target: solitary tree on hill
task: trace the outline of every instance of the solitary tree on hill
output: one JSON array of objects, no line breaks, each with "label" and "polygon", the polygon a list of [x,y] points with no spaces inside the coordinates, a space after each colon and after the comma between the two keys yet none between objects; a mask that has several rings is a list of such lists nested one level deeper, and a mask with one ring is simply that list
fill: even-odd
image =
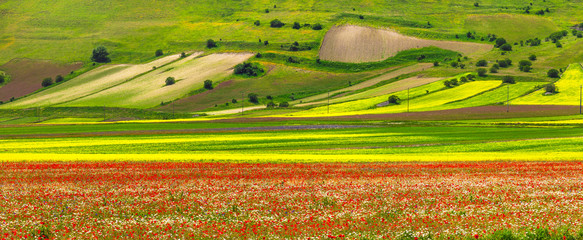
[{"label": "solitary tree on hill", "polygon": [[107,63],[111,61],[110,57],[109,59],[109,54],[107,50],[104,46],[100,46],[96,48],[93,51],[91,59],[92,61],[100,63]]}]

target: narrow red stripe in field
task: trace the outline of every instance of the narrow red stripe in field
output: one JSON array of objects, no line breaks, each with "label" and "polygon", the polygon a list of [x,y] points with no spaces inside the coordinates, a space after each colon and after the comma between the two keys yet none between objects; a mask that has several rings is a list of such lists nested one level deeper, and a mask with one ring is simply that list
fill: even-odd
[{"label": "narrow red stripe in field", "polygon": [[522,232],[538,227],[556,230],[582,226],[583,186],[581,182],[583,163],[521,163],[503,162],[498,163],[406,164],[242,164],[194,163],[3,163],[0,167],[0,235],[6,238],[38,237],[91,239],[104,238],[245,238],[263,236],[271,238],[340,237],[361,238],[396,237],[402,234],[444,236],[482,236],[503,229]]}]

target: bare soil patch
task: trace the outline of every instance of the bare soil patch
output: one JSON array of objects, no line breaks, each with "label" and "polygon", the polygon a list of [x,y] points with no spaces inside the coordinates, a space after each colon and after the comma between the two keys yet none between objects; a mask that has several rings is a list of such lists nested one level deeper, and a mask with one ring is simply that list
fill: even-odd
[{"label": "bare soil patch", "polygon": [[356,63],[381,61],[393,56],[401,51],[432,46],[469,55],[486,52],[492,50],[492,45],[486,44],[464,42],[452,41],[444,41],[421,39],[403,35],[389,29],[378,29],[370,27],[365,27],[349,25],[343,26],[333,26],[327,33],[324,39],[319,53],[320,59],[329,61],[348,62]]},{"label": "bare soil patch", "polygon": [[1,66],[0,69],[4,71],[11,76],[11,81],[0,89],[0,101],[8,101],[13,97],[18,98],[27,95],[36,91],[42,87],[41,84],[43,79],[49,77],[54,78],[58,75],[64,76],[82,67],[83,63],[61,64],[45,60],[21,59],[14,59],[9,62]]}]

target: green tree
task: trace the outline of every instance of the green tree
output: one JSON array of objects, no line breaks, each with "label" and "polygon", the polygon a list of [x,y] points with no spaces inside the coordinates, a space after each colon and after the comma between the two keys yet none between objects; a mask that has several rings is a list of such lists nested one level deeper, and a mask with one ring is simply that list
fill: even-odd
[{"label": "green tree", "polygon": [[264,73],[265,70],[263,68],[259,63],[243,62],[243,63],[236,65],[234,69],[234,73],[239,75],[254,76],[258,76]]},{"label": "green tree", "polygon": [[558,93],[558,89],[554,83],[550,83],[550,84],[545,85],[545,91],[546,93],[550,93],[555,94],[553,93]]},{"label": "green tree", "polygon": [[64,77],[60,75],[57,75],[55,78],[55,82],[58,83],[64,81]]},{"label": "green tree", "polygon": [[390,97],[389,95],[388,102],[390,104],[399,104],[401,103],[401,99],[397,96],[395,95],[391,95]]},{"label": "green tree", "polygon": [[284,26],[285,24],[278,19],[275,19],[270,22],[270,26],[273,28],[280,28]]},{"label": "green tree", "polygon": [[93,62],[102,63],[106,63],[111,62],[111,59],[109,58],[109,54],[107,50],[104,46],[100,46],[96,48],[93,51],[91,59]]},{"label": "green tree", "polygon": [[285,108],[289,107],[289,103],[285,101],[283,103],[282,101],[279,105],[280,108]]},{"label": "green tree", "polygon": [[212,49],[210,48],[215,48],[217,47],[217,43],[212,39],[208,39],[206,44],[207,48]]},{"label": "green tree", "polygon": [[158,57],[164,55],[164,54],[162,49],[158,49],[157,51],[156,49],[155,56]]},{"label": "green tree", "polygon": [[510,76],[504,76],[503,79],[503,83],[514,84],[516,83],[514,77]]},{"label": "green tree", "polygon": [[503,38],[498,38],[497,40],[496,38],[495,47],[498,48],[507,43],[507,41]]},{"label": "green tree", "polygon": [[42,84],[41,82],[42,87],[47,87],[53,84],[53,82],[52,78],[48,77],[48,78],[43,79]]},{"label": "green tree", "polygon": [[165,82],[167,86],[175,84],[176,81],[174,77],[168,77],[165,81]]},{"label": "green tree", "polygon": [[259,103],[259,99],[257,94],[253,93],[249,93],[248,96],[249,101],[252,103],[257,104]]},{"label": "green tree", "polygon": [[0,84],[2,84],[6,81],[6,77],[2,74],[0,74]]},{"label": "green tree", "polygon": [[292,28],[295,29],[300,29],[301,27],[300,23],[298,22],[294,22]]},{"label": "green tree", "polygon": [[204,83],[204,88],[210,90],[214,89],[213,88],[213,84],[212,80],[205,80]]},{"label": "green tree", "polygon": [[488,62],[485,60],[479,60],[476,64],[477,67],[484,67],[488,65]]},{"label": "green tree", "polygon": [[311,27],[313,28],[311,29],[316,30],[322,30],[323,28],[322,24],[318,23],[317,23]]},{"label": "green tree", "polygon": [[528,60],[521,60],[519,63],[519,70],[525,72],[529,72],[531,70],[532,62]]},{"label": "green tree", "polygon": [[533,54],[529,56],[529,60],[532,61],[538,60],[537,59],[537,58],[535,54]]},{"label": "green tree", "polygon": [[486,75],[487,71],[485,68],[479,68],[477,69],[478,75],[478,76],[483,77],[488,76]]},{"label": "green tree", "polygon": [[255,26],[260,26],[261,24],[260,20],[256,20],[254,23]]},{"label": "green tree", "polygon": [[559,78],[560,76],[560,74],[558,70],[556,69],[551,69],[547,72],[547,76],[551,78]]},{"label": "green tree", "polygon": [[512,45],[508,44],[510,43],[506,43],[501,46],[500,47],[501,50],[504,51],[512,51]]}]

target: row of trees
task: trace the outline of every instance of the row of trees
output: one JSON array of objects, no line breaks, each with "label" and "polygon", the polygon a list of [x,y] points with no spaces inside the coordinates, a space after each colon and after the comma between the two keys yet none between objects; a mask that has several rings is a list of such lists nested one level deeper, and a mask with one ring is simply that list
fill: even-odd
[{"label": "row of trees", "polygon": [[[292,28],[298,30],[302,28],[310,28],[313,30],[321,30],[323,29],[323,25],[319,23],[317,23],[313,25],[307,23],[303,24],[301,24],[298,22],[294,22],[292,26]],[[270,27],[275,28],[280,28],[287,25],[278,19],[275,19],[270,22]],[[261,25],[261,22],[258,20],[254,22],[254,25],[259,26]]]}]

